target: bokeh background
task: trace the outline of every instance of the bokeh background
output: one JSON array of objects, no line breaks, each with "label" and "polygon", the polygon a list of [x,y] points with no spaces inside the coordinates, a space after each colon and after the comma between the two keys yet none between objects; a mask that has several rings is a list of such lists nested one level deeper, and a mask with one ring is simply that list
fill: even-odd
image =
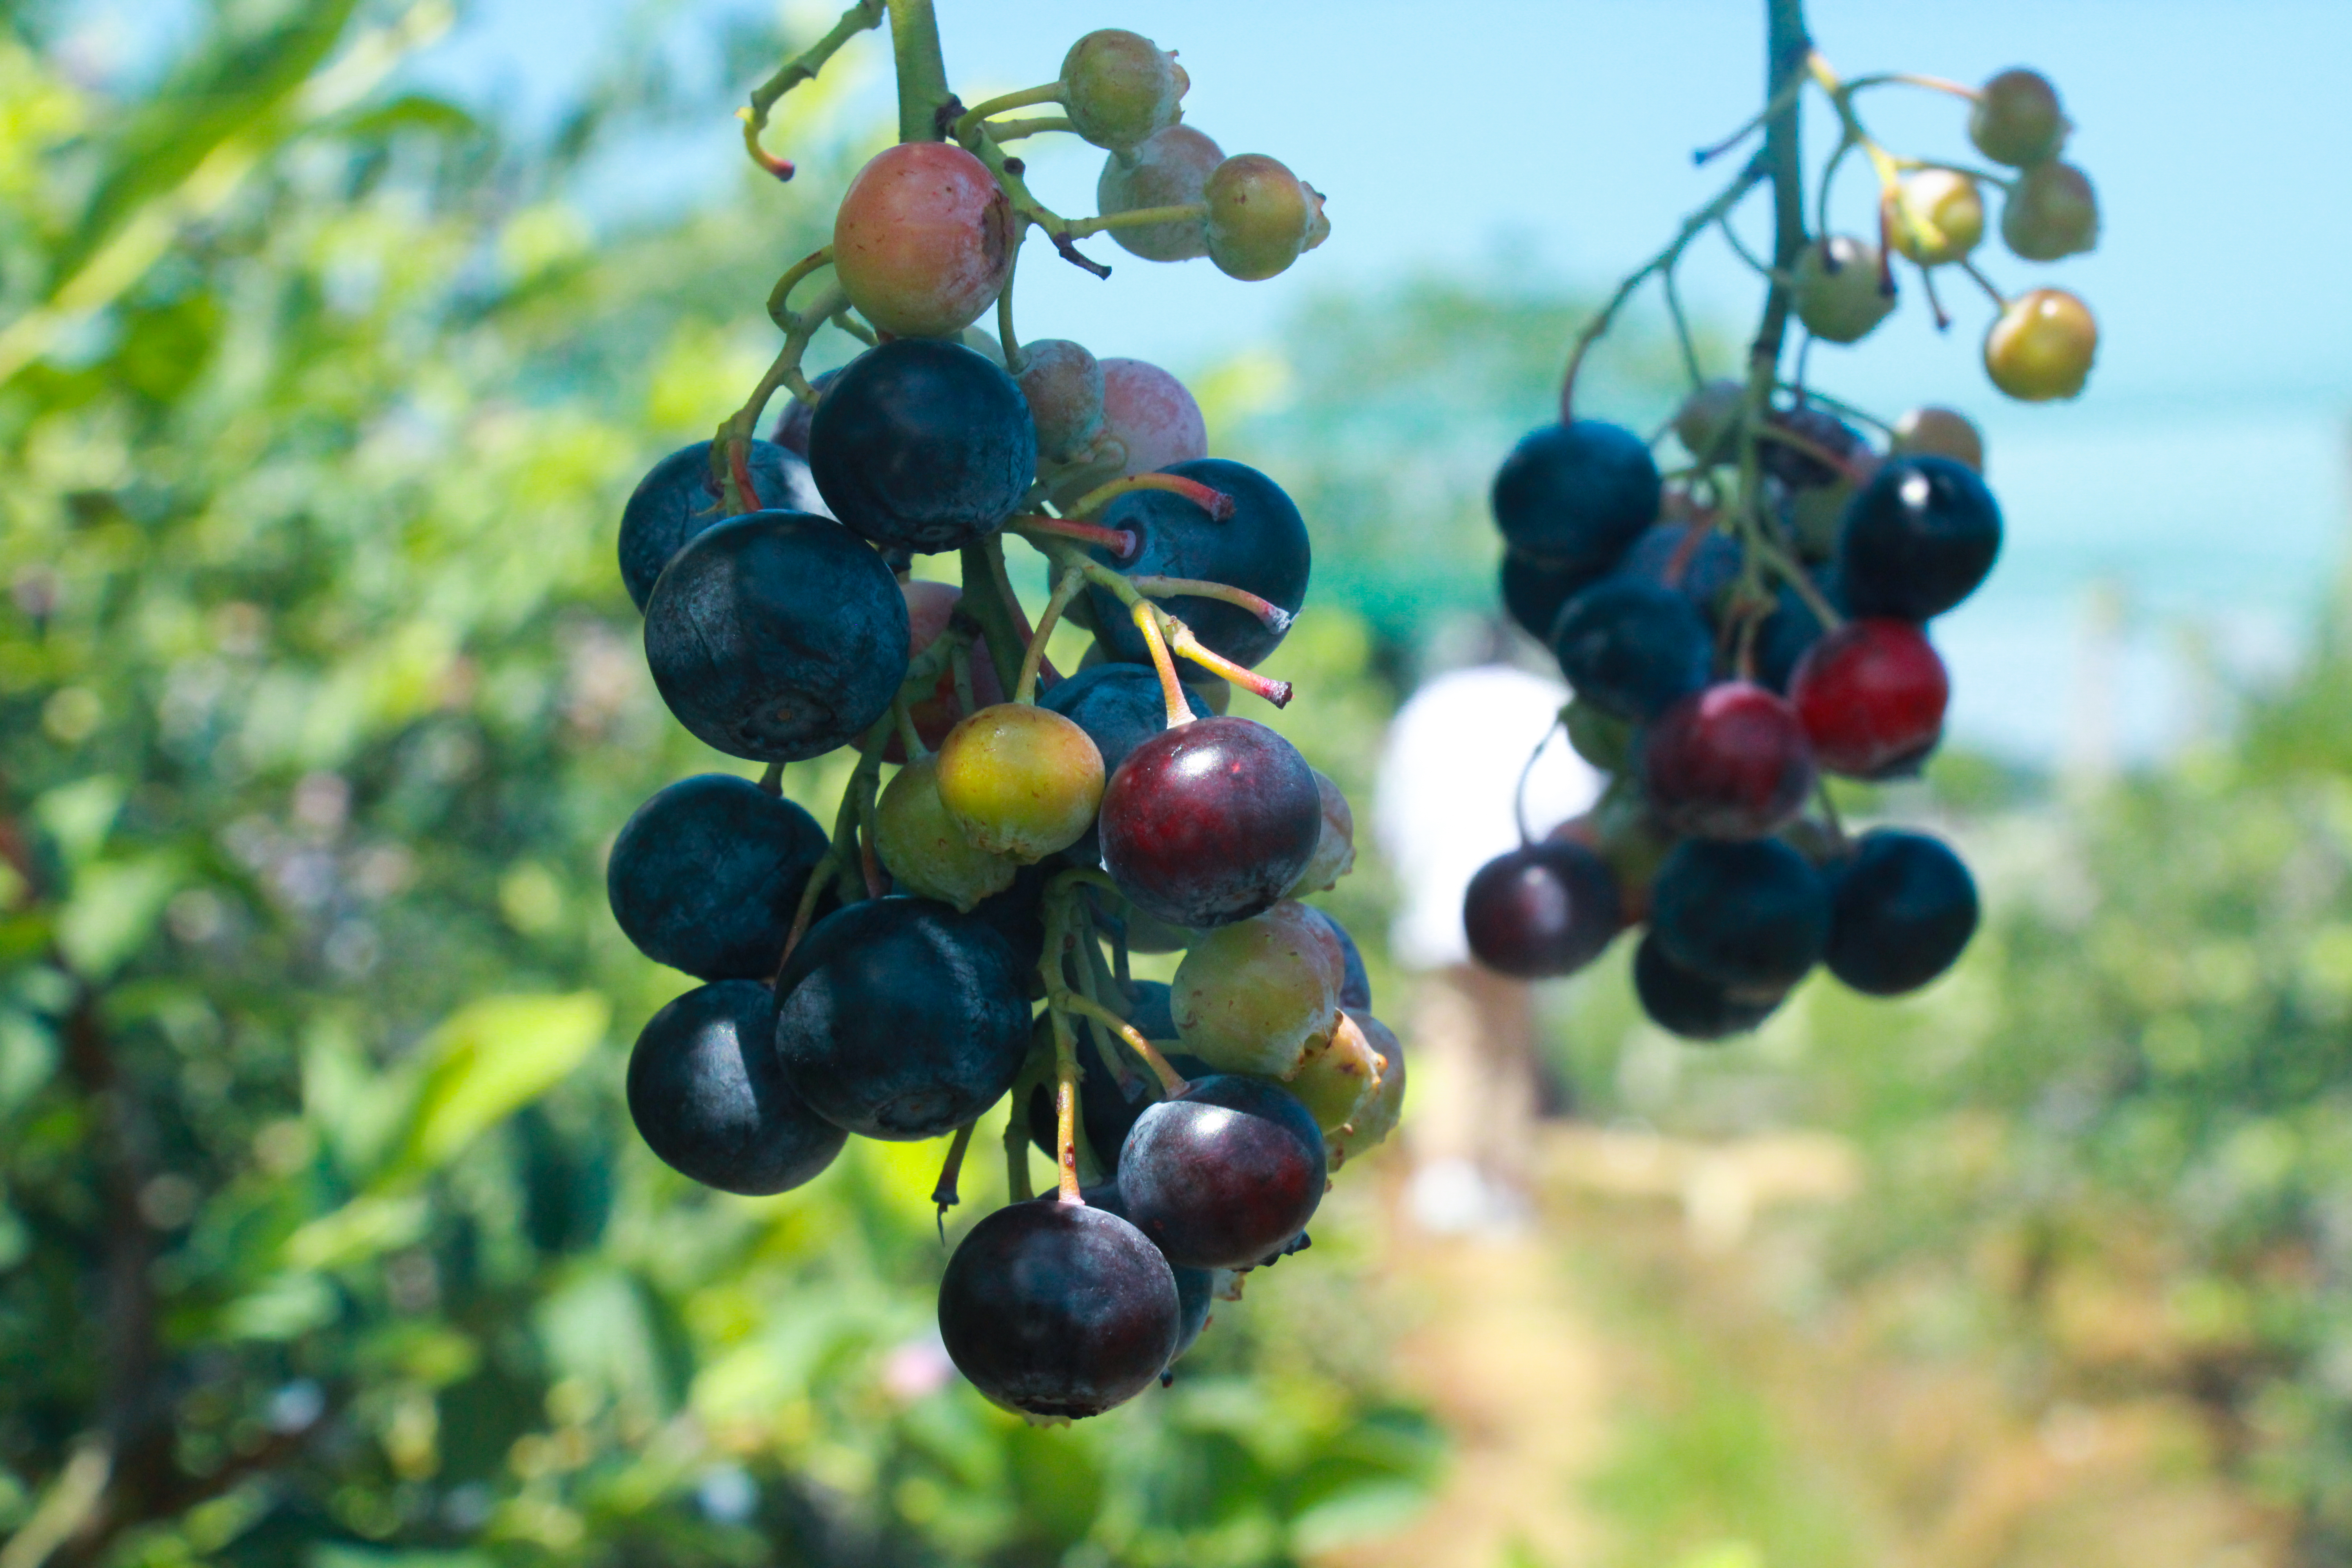
[{"label": "bokeh background", "polygon": [[[2023,60],[2059,81],[2107,213],[2101,252],[2045,271],[2099,310],[2106,337],[2090,392],[2063,408],[2002,407],[1975,366],[1981,300],[1940,337],[1916,309],[1813,374],[1882,412],[1948,401],[1982,418],[2010,536],[1992,584],[1937,631],[1958,686],[1952,740],[1923,783],[1850,801],[1953,836],[1987,885],[1989,924],[1955,976],[1895,1005],[1809,987],[1755,1039],[1699,1050],[1639,1023],[1618,955],[1545,1001],[1557,1099],[1538,1226],[1511,1241],[1436,1242],[1395,1221],[1396,1160],[1341,1185],[1308,1258],[1255,1279],[1166,1392],[1075,1430],[1034,1431],[987,1409],[946,1372],[931,1330],[933,1149],[862,1145],[809,1190],[761,1203],[700,1194],[635,1145],[617,1095],[628,1040],[682,982],[629,950],[603,908],[602,857],[627,811],[664,781],[714,765],[660,710],[610,558],[620,499],[654,457],[711,428],[772,352],[760,301],[889,123],[883,51],[854,45],[770,134],[803,168],[783,188],[743,165],[731,107],[828,12],[632,0],[17,0],[0,32],[0,1568],[65,1563],[485,1568],[491,1564],[1284,1564],[2267,1568],[2352,1557],[2352,652],[2338,637],[2352,328],[2335,274],[2348,235],[2325,171],[2351,130],[2352,12],[2314,0],[1814,1],[1815,36],[1840,65],[1977,79]],[[1273,666],[1305,693],[1277,721],[1365,807],[1385,716],[1417,678],[1462,656],[1492,582],[1485,479],[1516,434],[1543,417],[1575,323],[1712,188],[1687,156],[1754,108],[1761,8],[1743,0],[1524,0],[1486,5],[941,0],[950,73],[968,100],[1044,79],[1087,27],[1128,25],[1183,51],[1190,117],[1233,150],[1271,151],[1332,195],[1333,241],[1270,284],[1122,259],[1107,284],[1030,254],[1021,326],[1167,363],[1200,391],[1216,449],[1266,467],[1301,499],[1318,552],[1313,606]],[[1638,311],[1601,366],[1594,404],[1645,427],[1675,396],[1661,321]],[[1734,358],[1753,290],[1719,252],[1690,271],[1686,294],[1717,363]],[[1366,943],[1386,1014],[1385,873],[1372,854],[1330,902]],[[1874,116],[1895,141],[1957,149],[1958,111],[1932,97]],[[1084,211],[1096,162],[1070,150],[1035,156],[1040,194]],[[838,770],[808,767],[787,787],[829,800]]]}]

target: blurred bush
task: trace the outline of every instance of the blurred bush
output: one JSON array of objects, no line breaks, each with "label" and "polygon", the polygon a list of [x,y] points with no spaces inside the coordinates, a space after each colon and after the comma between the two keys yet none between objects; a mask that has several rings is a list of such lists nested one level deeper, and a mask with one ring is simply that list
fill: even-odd
[{"label": "blurred bush", "polygon": [[1854,802],[1952,834],[1989,887],[1989,923],[1955,974],[1911,1001],[1879,1004],[1817,980],[1751,1043],[1715,1051],[1677,1046],[1633,1019],[1615,973],[1587,983],[1559,1038],[1597,1110],[1716,1133],[1802,1123],[1852,1136],[1871,1163],[1868,1199],[1843,1214],[1784,1289],[1790,1310],[1825,1332],[1831,1323],[1864,1335],[1888,1358],[1994,1369],[2016,1408],[2065,1425],[2098,1410],[2179,1410],[2191,1436],[2168,1463],[2232,1480],[2281,1521],[2298,1563],[2352,1557],[2352,738],[2343,715],[2352,657],[2329,635],[2284,690],[2247,696],[2234,739],[2089,792],[1982,790],[1985,770],[1958,758],[1900,800]]},{"label": "blurred bush", "polygon": [[[1031,1431],[953,1380],[931,1327],[940,1250],[927,1202],[939,1149],[865,1145],[813,1187],[774,1202],[717,1198],[661,1168],[631,1135],[617,1093],[627,1041],[684,980],[637,957],[605,914],[601,861],[617,825],[661,783],[712,765],[653,698],[610,553],[620,498],[656,455],[709,430],[758,374],[772,336],[757,308],[781,261],[814,247],[850,151],[810,129],[825,94],[797,94],[782,126],[803,174],[653,230],[598,233],[568,197],[582,170],[663,110],[664,89],[636,61],[539,148],[385,83],[446,16],[310,1],[214,11],[133,89],[91,86],[65,68],[70,8],[0,29],[0,1562],[462,1567],[490,1563],[1282,1563],[1409,1509],[1435,1462],[1427,1424],[1381,1394],[1381,1340],[1340,1205],[1310,1267],[1281,1270],[1221,1321],[1174,1390],[1074,1431]],[[1369,687],[1364,641],[1339,621],[1292,657],[1338,692]],[[791,793],[820,800],[839,767],[793,768]]]}]

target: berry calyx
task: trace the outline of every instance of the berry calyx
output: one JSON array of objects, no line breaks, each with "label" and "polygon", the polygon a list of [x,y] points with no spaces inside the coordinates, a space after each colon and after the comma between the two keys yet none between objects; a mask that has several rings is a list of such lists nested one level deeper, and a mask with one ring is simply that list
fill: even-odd
[{"label": "berry calyx", "polygon": [[1614,873],[1593,849],[1571,840],[1555,839],[1522,847],[1489,861],[1474,875],[1465,894],[1463,922],[1472,954],[1489,969],[1522,979],[1555,978],[1571,974],[1599,956],[1622,925],[1622,910]]},{"label": "berry calyx", "polygon": [[1100,819],[1104,865],[1123,893],[1146,913],[1178,926],[1203,930],[1242,920],[1271,907],[1299,878],[1320,839],[1323,812],[1312,769],[1285,738],[1262,724],[1238,717],[1217,717],[1163,731],[1134,747],[1104,790]]},{"label": "berry calyx", "polygon": [[1327,1140],[1351,1122],[1378,1093],[1381,1072],[1381,1060],[1362,1028],[1344,1014],[1337,1015],[1332,1034],[1305,1057],[1287,1079],[1287,1086],[1315,1121]]},{"label": "berry calyx", "polygon": [[975,847],[1026,864],[1076,842],[1093,822],[1104,788],[1103,759],[1084,729],[1060,714],[1029,703],[1002,703],[978,711],[959,723],[943,742],[937,758],[937,789],[947,812]]},{"label": "berry calyx", "polygon": [[1202,195],[1208,209],[1205,224],[1206,250],[1213,264],[1229,276],[1244,280],[1262,280],[1285,271],[1307,247],[1310,226],[1320,212],[1320,201],[1282,162],[1262,154],[1242,154],[1225,159],[1211,174]]},{"label": "berry calyx", "polygon": [[1977,150],[1994,162],[2022,168],[2053,159],[2063,146],[2070,127],[2063,112],[2055,88],[2039,73],[2021,67],[1998,73],[1980,89],[1969,116],[1968,135]]},{"label": "berry calyx", "polygon": [[1669,708],[1643,732],[1639,744],[1643,795],[1662,823],[1675,832],[1717,839],[1754,839],[1772,832],[1798,815],[1816,779],[1812,753],[1803,728],[1789,703],[1759,685],[1728,680],[1696,691]]},{"label": "berry calyx", "polygon": [[1852,621],[1822,637],[1798,665],[1790,684],[1790,701],[1822,769],[1847,776],[1874,780],[1914,770],[1939,740],[1950,688],[1945,667],[1919,627],[1906,621],[1874,616]]},{"label": "berry calyx", "polygon": [[1985,465],[1985,448],[1981,431],[1968,416],[1949,408],[1929,405],[1909,410],[1897,420],[1892,434],[1891,448],[1894,455],[1927,455],[1948,458],[1982,475]]},{"label": "berry calyx", "polygon": [[2002,240],[2016,256],[2028,260],[2053,261],[2095,248],[2100,221],[2095,193],[2087,176],[2075,165],[2054,161],[2032,166],[2021,174],[2004,204],[2000,223]]},{"label": "berry calyx", "polygon": [[1841,345],[1856,342],[1874,330],[1895,307],[1895,289],[1878,247],[1852,237],[1838,235],[1811,241],[1800,254],[1795,265],[1791,303],[1800,321],[1812,335]]},{"label": "berry calyx", "polygon": [[[1192,205],[1204,202],[1209,177],[1225,159],[1216,142],[1196,129],[1181,123],[1164,128],[1131,149],[1114,153],[1107,159],[1097,186],[1097,211],[1104,216],[1160,207]],[[1150,260],[1171,262],[1207,255],[1209,247],[1205,215],[1199,217],[1116,227],[1108,232],[1115,242],[1132,254]]]},{"label": "berry calyx", "polygon": [[1522,438],[1497,471],[1490,497],[1495,520],[1511,548],[1535,560],[1597,574],[1612,569],[1634,540],[1659,517],[1663,481],[1647,446],[1630,430],[1604,421],[1580,419],[1569,424],[1542,426]]},{"label": "berry calyx", "polygon": [[2035,402],[2071,398],[2078,395],[2086,384],[2097,347],[2097,326],[2089,310],[2079,298],[2062,289],[2036,289],[2010,301],[1989,331],[1983,352],[1988,375],[2001,392],[2021,401]]},{"label": "berry calyx", "polygon": [[1060,71],[1064,104],[1073,130],[1085,140],[1099,147],[1117,150],[1135,147],[1181,118],[1180,101],[1187,85],[1174,55],[1132,31],[1106,27],[1078,38],[1066,54]]},{"label": "berry calyx", "polygon": [[946,806],[938,789],[938,758],[927,757],[905,765],[879,794],[874,836],[876,854],[904,890],[940,901],[968,914],[982,900],[1011,888],[1020,869],[1019,860],[975,846]]},{"label": "berry calyx", "polygon": [[1756,993],[1778,993],[1794,984],[1820,960],[1828,937],[1831,910],[1828,889],[1820,874],[1801,853],[1778,838],[1738,841],[1688,839],[1676,847],[1661,868],[1654,889],[1650,930],[1667,955],[1678,963],[1725,987]]},{"label": "berry calyx", "polygon": [[877,545],[926,552],[953,550],[994,533],[1015,512],[1034,478],[1038,440],[1026,399],[1012,376],[982,356],[956,343],[907,337],[867,352],[850,363],[824,396],[811,422],[811,466],[817,486],[841,522]]},{"label": "berry calyx", "polygon": [[1832,870],[1832,926],[1824,959],[1833,974],[1854,989],[1874,995],[1895,995],[1923,986],[1950,967],[1972,936],[1979,920],[1979,897],[1968,868],[1948,847],[1926,835],[1876,828],[1858,840],[1850,858]]},{"label": "berry calyx", "polygon": [[1258,916],[1223,926],[1194,940],[1178,970],[1170,994],[1172,1016],[1184,1047],[1215,1070],[1287,1079],[1309,1051],[1326,1044],[1335,1025],[1345,973],[1344,956],[1328,924],[1304,905],[1284,900]]},{"label": "berry calyx", "polygon": [[1175,1277],[1169,1261],[1135,1226],[1106,1209],[1047,1197],[1007,1205],[984,1217],[960,1243],[942,1278],[939,1305],[940,1332],[951,1361],[982,1394],[998,1404],[1038,1416],[1074,1419],[1098,1415],[1134,1396],[1155,1382],[1178,1349],[1181,1316]]},{"label": "berry calyx", "polygon": [[2001,543],[2002,525],[1999,506],[1979,475],[1954,460],[1930,456],[1906,456],[1888,460],[1848,507],[1839,542],[1838,575],[1848,609],[1858,616],[1882,616],[1919,622],[1943,613],[1968,597],[1990,573]]},{"label": "berry calyx", "polygon": [[1360,1031],[1380,1064],[1380,1078],[1370,1099],[1359,1106],[1347,1123],[1326,1137],[1327,1157],[1330,1170],[1338,1170],[1349,1159],[1383,1142],[1400,1121],[1407,1084],[1407,1069],[1403,1048],[1392,1030],[1367,1011],[1350,1006],[1343,1015],[1343,1027],[1352,1026]]},{"label": "berry calyx", "polygon": [[1980,241],[1985,228],[1985,213],[1981,195],[1973,178],[1950,169],[1924,169],[1903,177],[1894,194],[1888,228],[1889,239],[1898,252],[1923,267],[1944,265],[1964,258]]},{"label": "berry calyx", "polygon": [[1013,208],[994,177],[976,156],[951,142],[911,142],[890,146],[867,163],[848,185],[836,216],[834,233],[834,271],[850,300],[877,330],[901,337],[950,338],[992,306],[1011,275],[1014,253]]}]

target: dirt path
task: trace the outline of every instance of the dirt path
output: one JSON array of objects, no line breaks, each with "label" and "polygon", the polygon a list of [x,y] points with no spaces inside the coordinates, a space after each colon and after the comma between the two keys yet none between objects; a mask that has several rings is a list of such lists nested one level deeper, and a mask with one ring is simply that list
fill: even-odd
[{"label": "dirt path", "polygon": [[1406,1386],[1433,1407],[1457,1444],[1454,1466],[1439,1500],[1409,1531],[1392,1539],[1351,1549],[1331,1559],[1330,1568],[1496,1568],[1517,1561],[1549,1565],[1591,1562],[1600,1538],[1580,1499],[1583,1480],[1602,1458],[1611,1415],[1607,1342],[1583,1318],[1565,1269],[1538,1230],[1507,1240],[1434,1240],[1400,1228],[1391,1256],[1421,1300],[1426,1321],[1400,1348],[1400,1374]]}]

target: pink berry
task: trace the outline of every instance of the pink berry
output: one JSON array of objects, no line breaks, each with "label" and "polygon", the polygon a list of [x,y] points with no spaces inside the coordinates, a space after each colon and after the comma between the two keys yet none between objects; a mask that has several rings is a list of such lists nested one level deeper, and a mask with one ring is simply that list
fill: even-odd
[{"label": "pink berry", "polygon": [[834,239],[835,274],[851,301],[877,330],[899,336],[952,337],[992,305],[1011,273],[1013,218],[1010,204],[985,165],[963,148],[942,142],[908,142],[891,146],[870,161],[853,180],[836,214]]},{"label": "pink berry", "polygon": [[1107,429],[1126,447],[1125,476],[1155,471],[1174,463],[1206,458],[1208,451],[1204,420],[1197,402],[1181,382],[1161,368],[1139,359],[1108,358],[1100,362],[1104,378],[1103,408]]}]

